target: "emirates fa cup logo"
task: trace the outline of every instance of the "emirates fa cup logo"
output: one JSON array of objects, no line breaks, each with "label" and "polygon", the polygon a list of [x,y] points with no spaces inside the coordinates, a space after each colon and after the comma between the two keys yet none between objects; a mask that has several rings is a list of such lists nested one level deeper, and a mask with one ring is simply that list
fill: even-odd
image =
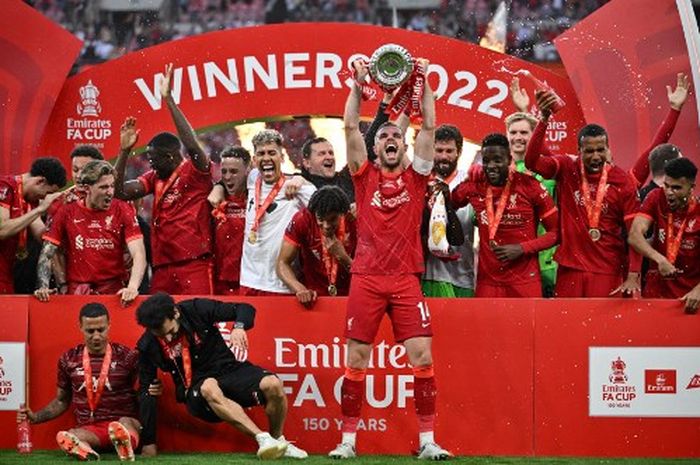
[{"label": "emirates fa cup logo", "polygon": [[624,384],[627,382],[628,378],[625,372],[626,367],[626,363],[618,356],[617,360],[612,361],[611,366],[611,372],[609,376],[609,380],[614,384]]},{"label": "emirates fa cup logo", "polygon": [[89,80],[87,84],[79,89],[79,93],[81,98],[81,102],[77,104],[77,112],[82,117],[92,116],[97,117],[102,110],[101,106],[97,98],[100,93],[98,88]]}]

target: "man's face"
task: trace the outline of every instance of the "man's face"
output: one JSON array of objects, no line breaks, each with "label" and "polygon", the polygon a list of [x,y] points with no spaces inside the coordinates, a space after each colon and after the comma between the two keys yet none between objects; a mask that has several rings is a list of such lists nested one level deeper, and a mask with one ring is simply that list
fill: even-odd
[{"label": "man's face", "polygon": [[166,318],[160,328],[151,330],[151,333],[157,337],[162,338],[169,342],[176,338],[178,334],[180,325],[178,319],[180,314],[176,308],[175,313],[173,318]]},{"label": "man's face", "polygon": [[399,167],[405,154],[406,147],[401,130],[397,127],[393,126],[385,126],[379,130],[375,137],[375,144],[374,149],[379,158],[381,167],[392,169]]},{"label": "man's face", "polygon": [[146,156],[152,169],[155,171],[159,179],[163,180],[168,179],[176,167],[175,156],[174,154],[160,148],[148,148],[146,152]]},{"label": "man's face", "polygon": [[512,123],[507,130],[507,137],[510,144],[512,155],[518,158],[523,158],[526,152],[527,145],[533,133],[530,123],[526,120],[520,120]]},{"label": "man's face", "polygon": [[674,211],[685,206],[693,191],[694,183],[687,178],[683,177],[676,179],[665,175],[663,188],[670,209]]},{"label": "man's face", "polygon": [[281,175],[281,165],[283,160],[282,149],[278,144],[273,142],[255,147],[255,163],[261,174],[263,181],[269,184],[277,182]]},{"label": "man's face", "polygon": [[225,157],[221,159],[221,179],[224,184],[229,195],[243,191],[245,187],[248,170],[242,159],[234,157]]},{"label": "man's face", "polygon": [[38,202],[49,194],[59,191],[60,187],[56,185],[50,185],[42,175],[38,177],[31,177],[30,179],[24,187],[23,195],[26,201],[33,204]]},{"label": "man's face", "polygon": [[83,168],[88,162],[94,160],[90,157],[86,156],[77,156],[72,158],[71,162],[71,166],[72,180],[75,182],[78,178]]},{"label": "man's face", "polygon": [[311,152],[308,158],[304,158],[302,162],[305,169],[311,174],[321,176],[325,178],[332,178],[335,174],[335,160],[333,146],[329,143],[331,142],[324,141],[311,144]]},{"label": "man's face", "polygon": [[498,186],[504,185],[508,176],[508,172],[511,161],[511,157],[508,151],[505,147],[493,146],[482,148],[482,161],[487,180],[491,185]]},{"label": "man's face", "polygon": [[579,151],[586,172],[590,174],[601,173],[606,162],[610,159],[610,155],[607,138],[606,136],[598,136],[594,137],[583,137]]},{"label": "man's face", "polygon": [[319,227],[322,233],[326,237],[334,237],[336,233],[338,226],[343,215],[338,213],[334,213],[328,215],[324,217],[316,216],[316,220]]},{"label": "man's face", "polygon": [[90,353],[97,354],[103,353],[108,342],[108,336],[110,325],[107,315],[103,315],[98,317],[83,317],[80,321],[80,328],[83,334],[85,343]]},{"label": "man's face", "polygon": [[89,207],[98,210],[105,210],[109,209],[114,196],[115,183],[114,176],[111,174],[101,176],[99,180],[94,184],[88,187],[88,192],[86,200]]},{"label": "man's face", "polygon": [[448,177],[456,170],[460,152],[458,152],[456,141],[452,140],[444,141],[437,141],[436,139],[434,147],[434,171],[444,179]]}]

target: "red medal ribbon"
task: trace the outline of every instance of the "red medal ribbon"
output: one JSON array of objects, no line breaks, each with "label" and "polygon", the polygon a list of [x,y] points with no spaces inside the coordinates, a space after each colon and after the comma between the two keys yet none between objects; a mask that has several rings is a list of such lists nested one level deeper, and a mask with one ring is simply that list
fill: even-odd
[{"label": "red medal ribbon", "polygon": [[91,412],[90,416],[94,419],[94,413],[104,390],[110,367],[112,356],[111,344],[107,344],[97,384],[96,388],[94,388],[90,355],[87,346],[84,347],[82,358],[82,362],[84,373],[85,387],[88,404]]},{"label": "red medal ribbon", "polygon": [[396,119],[403,113],[409,116],[412,123],[416,124],[420,124],[422,119],[421,103],[425,85],[426,73],[425,67],[414,61],[414,70],[410,77],[401,85],[389,104],[385,112],[390,115],[391,119]]},{"label": "red medal ribbon", "polygon": [[[167,356],[175,365],[186,389],[190,388],[192,381],[191,357],[189,347],[189,343],[186,336],[182,335],[169,343],[163,338],[157,338],[163,351]],[[181,345],[181,354],[184,373],[184,378],[179,370],[176,359],[177,355],[174,350],[174,348],[179,342]]]},{"label": "red medal ribbon", "polygon": [[494,241],[496,233],[501,221],[507,203],[507,199],[510,193],[513,171],[509,170],[508,178],[499,199],[498,206],[494,214],[493,195],[493,186],[488,185],[486,193],[485,205],[488,223],[488,237],[489,241]]},{"label": "red medal ribbon", "polygon": [[592,203],[588,182],[582,160],[580,164],[581,176],[581,192],[582,198],[587,214],[589,228],[596,229],[598,228],[604,197],[606,192],[608,175],[611,165],[605,164],[597,187],[595,203]]},{"label": "red medal ribbon", "polygon": [[[335,286],[337,280],[338,260],[330,254],[324,242],[323,237],[321,237],[322,259],[328,280],[329,286]],[[340,220],[336,234],[336,236],[341,243],[344,242],[345,236],[345,217],[343,216]]]},{"label": "red medal ribbon", "polygon": [[281,175],[261,205],[260,200],[262,189],[262,173],[261,172],[256,180],[255,191],[255,196],[254,200],[256,209],[254,223],[251,229],[252,232],[257,232],[259,228],[259,222],[264,215],[268,207],[270,206],[281,189],[285,181],[284,175]]},{"label": "red medal ribbon", "polygon": [[157,207],[162,199],[165,192],[167,192],[177,179],[178,179],[181,172],[184,167],[185,161],[183,161],[171,174],[167,181],[164,182],[160,179],[156,181],[154,189],[154,205],[153,203],[154,216],[158,216],[155,213]]},{"label": "red medal ribbon", "polygon": [[674,234],[673,227],[673,212],[669,212],[666,230],[666,257],[672,265],[674,264],[680,249],[683,233],[686,228],[687,222],[696,205],[695,199],[691,196],[686,215],[677,232]]},{"label": "red medal ribbon", "polygon": [[[24,198],[23,193],[23,183],[22,176],[18,174],[15,178],[17,185],[18,200],[20,212],[20,217],[28,212],[28,207],[27,203]],[[28,228],[24,228],[19,232],[18,251],[26,250],[28,237]]]}]

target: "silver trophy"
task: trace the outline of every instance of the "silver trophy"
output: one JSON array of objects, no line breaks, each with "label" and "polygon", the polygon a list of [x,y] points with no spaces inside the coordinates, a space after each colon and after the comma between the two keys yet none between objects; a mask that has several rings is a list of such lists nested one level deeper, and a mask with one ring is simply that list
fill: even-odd
[{"label": "silver trophy", "polygon": [[392,90],[402,85],[412,74],[414,67],[414,61],[409,52],[402,46],[395,44],[385,44],[377,49],[371,56],[369,64],[369,72],[371,77],[379,86],[388,91]]}]

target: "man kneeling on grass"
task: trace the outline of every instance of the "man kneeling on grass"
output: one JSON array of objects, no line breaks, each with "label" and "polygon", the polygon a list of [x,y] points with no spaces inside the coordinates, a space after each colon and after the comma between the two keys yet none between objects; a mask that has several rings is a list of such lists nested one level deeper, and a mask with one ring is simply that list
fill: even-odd
[{"label": "man kneeling on grass", "polygon": [[[136,346],[140,355],[141,410],[144,426],[142,437],[144,448],[155,449],[155,396],[159,391],[156,375],[158,369],[171,374],[176,388],[177,402],[185,403],[190,414],[207,422],[226,422],[258,442],[257,456],[262,459],[275,459],[285,457],[302,459],[308,457],[306,452],[286,441],[283,435],[283,428],[287,410],[287,400],[280,380],[274,374],[247,361],[237,360],[216,328],[216,322],[235,321],[230,337],[231,346],[240,354],[247,350],[246,330],[254,326],[255,308],[246,303],[230,303],[206,299],[193,299],[175,303],[171,295],[160,292],[145,300],[137,310],[137,322],[146,329]],[[243,409],[251,406],[264,406],[269,423],[269,432],[263,432],[248,416]]]}]

